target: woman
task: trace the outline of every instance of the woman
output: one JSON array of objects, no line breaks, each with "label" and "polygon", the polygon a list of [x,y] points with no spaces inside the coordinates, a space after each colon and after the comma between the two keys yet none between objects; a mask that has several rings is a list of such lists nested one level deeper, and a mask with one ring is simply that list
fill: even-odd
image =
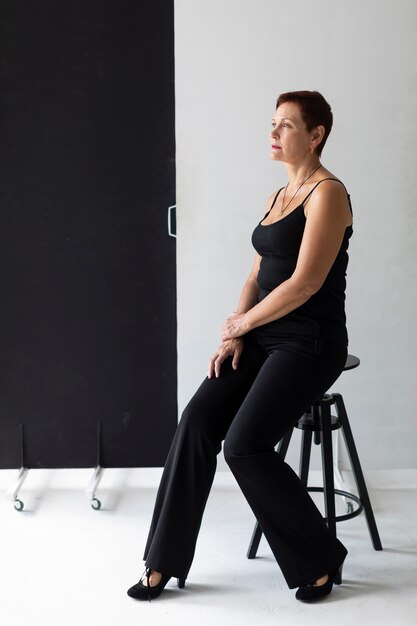
[{"label": "woman", "polygon": [[299,478],[275,451],[276,444],[316,399],[326,392],[342,372],[347,354],[347,337],[344,306],[348,240],[352,233],[352,214],[349,197],[342,182],[320,163],[320,156],[332,126],[332,111],[319,92],[300,91],[282,94],[277,101],[271,132],[271,159],[285,164],[288,174],[288,184],[269,198],[266,214],[253,232],[252,241],[257,252],[251,272],[243,288],[236,312],[228,316],[222,329],[221,344],[209,362],[208,375],[186,408],[179,423],[167,460],[158,493],[144,557],[147,569],[139,582],[128,590],[128,595],[137,599],[153,599],[161,593],[170,577],[177,577],[179,586],[183,586],[191,565],[203,513],[216,468],[216,458],[223,440],[225,458],[256,517],[290,588],[298,587],[295,598],[306,601],[316,600],[331,592],[333,583],[340,583],[341,567],[348,551],[339,540],[331,536],[322,517]]}]

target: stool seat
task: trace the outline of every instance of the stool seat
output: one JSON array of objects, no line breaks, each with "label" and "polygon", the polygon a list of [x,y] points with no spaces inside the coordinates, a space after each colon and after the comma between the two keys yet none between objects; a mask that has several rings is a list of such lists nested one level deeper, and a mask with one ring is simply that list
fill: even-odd
[{"label": "stool seat", "polygon": [[[277,446],[277,451],[284,460],[286,455],[294,429],[298,427],[302,432],[299,474],[300,480],[309,492],[322,492],[324,496],[325,512],[325,520],[331,533],[336,537],[336,522],[346,521],[358,515],[364,510],[371,539],[375,550],[383,550],[356,448],[342,395],[337,393],[330,394],[326,393],[316,401],[309,408],[286,433]],[[332,443],[332,431],[340,429],[343,435],[358,493],[358,495],[335,488]],[[321,445],[323,480],[323,487],[307,486],[310,461],[312,439],[314,434],[314,444]],[[247,558],[255,558],[262,534],[258,521],[256,523],[247,553]],[[335,509],[335,494],[344,497],[347,501],[347,514],[336,516]],[[360,363],[359,358],[353,355],[348,355],[346,361],[344,370],[355,369]],[[336,410],[336,415],[332,415],[331,410],[333,406]],[[353,508],[352,501],[357,504],[357,509]]]},{"label": "stool seat", "polygon": [[348,354],[347,357],[343,372],[358,367],[360,363],[360,359],[354,355],[352,355]]}]

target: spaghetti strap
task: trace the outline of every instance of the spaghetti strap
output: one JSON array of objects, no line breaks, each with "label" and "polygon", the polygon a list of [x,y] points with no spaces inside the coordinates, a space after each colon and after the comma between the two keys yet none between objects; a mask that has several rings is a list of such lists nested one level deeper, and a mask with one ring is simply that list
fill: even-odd
[{"label": "spaghetti strap", "polygon": [[352,213],[353,213],[350,199],[350,195],[347,190],[343,182],[338,179],[330,177],[323,179],[316,183],[316,184],[310,191],[304,199],[302,203],[302,207],[303,206],[312,193],[319,184],[324,181],[329,180],[333,180],[340,183],[344,188],[346,192],[348,199],[349,205],[351,212]]},{"label": "spaghetti strap", "polygon": [[280,192],[281,192],[284,187],[281,187],[276,194],[270,208],[264,216],[261,221],[261,222],[268,216],[274,205]]},{"label": "spaghetti strap", "polygon": [[272,209],[276,201],[279,194],[282,190],[285,187],[281,187],[276,194],[273,201],[269,211],[268,211],[269,213]]}]

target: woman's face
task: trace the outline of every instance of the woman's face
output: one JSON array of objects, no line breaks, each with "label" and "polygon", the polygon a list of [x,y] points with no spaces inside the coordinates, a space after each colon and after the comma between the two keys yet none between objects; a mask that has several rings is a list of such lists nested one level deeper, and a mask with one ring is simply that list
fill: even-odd
[{"label": "woman's face", "polygon": [[282,104],[278,107],[272,120],[272,129],[270,135],[271,151],[270,155],[272,160],[274,160],[291,163],[296,163],[301,161],[311,154],[311,141],[315,130],[309,132],[301,115],[300,107],[294,102],[288,102]]}]

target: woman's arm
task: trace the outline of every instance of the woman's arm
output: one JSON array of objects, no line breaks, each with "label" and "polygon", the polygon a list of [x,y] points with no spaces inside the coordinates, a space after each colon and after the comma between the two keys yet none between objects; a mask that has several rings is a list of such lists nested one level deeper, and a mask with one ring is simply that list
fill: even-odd
[{"label": "woman's arm", "polygon": [[[255,306],[257,302],[257,298],[259,291],[259,286],[257,280],[260,266],[261,258],[260,254],[256,254],[251,271],[242,290],[236,313],[240,314],[245,313]],[[267,200],[267,213],[271,210],[272,205],[277,196],[277,192],[274,191]]]},{"label": "woman's arm", "polygon": [[[208,378],[212,378],[213,374],[217,378],[220,374],[221,365],[228,356],[232,357],[232,366],[236,371],[238,363],[244,347],[242,339],[238,337],[224,340],[209,360],[208,371]],[[238,314],[243,314],[250,310],[256,304],[259,287],[256,279],[258,274],[261,257],[257,254],[254,261],[251,271],[243,287],[240,297],[237,310]]]},{"label": "woman's arm", "polygon": [[222,335],[223,340],[242,335],[254,328],[280,318],[305,303],[312,295],[318,291],[324,282],[335,260],[340,248],[346,228],[351,222],[351,215],[345,190],[340,184],[329,181],[324,181],[310,198],[308,205],[308,211],[305,228],[296,267],[291,277],[282,283],[272,291],[260,302],[247,311],[230,315],[223,328]]},{"label": "woman's arm", "polygon": [[236,313],[245,313],[254,307],[256,304],[259,291],[259,286],[257,280],[261,258],[259,254],[256,254],[254,262],[250,273],[243,287],[240,297]]}]

